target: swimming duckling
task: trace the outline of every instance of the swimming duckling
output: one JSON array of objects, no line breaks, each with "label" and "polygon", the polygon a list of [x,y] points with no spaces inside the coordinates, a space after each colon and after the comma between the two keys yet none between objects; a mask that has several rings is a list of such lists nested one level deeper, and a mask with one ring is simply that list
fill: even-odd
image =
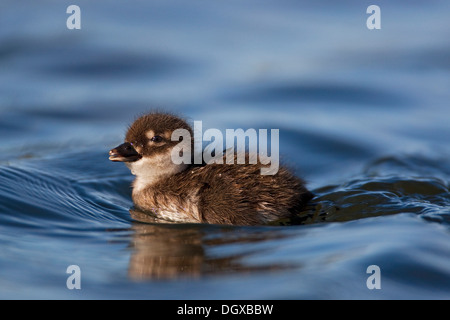
[{"label": "swimming duckling", "polygon": [[286,168],[280,167],[275,175],[262,175],[260,170],[263,164],[209,164],[196,165],[183,163],[177,164],[171,159],[172,151],[181,141],[171,141],[172,133],[177,129],[188,130],[193,137],[191,127],[183,120],[171,114],[159,113],[150,113],[137,119],[128,129],[124,143],[109,152],[109,160],[124,162],[136,177],[133,183],[132,199],[137,208],[163,219],[182,222],[241,225],[259,225],[290,217],[301,210],[313,196],[306,188],[303,181],[292,174]]}]

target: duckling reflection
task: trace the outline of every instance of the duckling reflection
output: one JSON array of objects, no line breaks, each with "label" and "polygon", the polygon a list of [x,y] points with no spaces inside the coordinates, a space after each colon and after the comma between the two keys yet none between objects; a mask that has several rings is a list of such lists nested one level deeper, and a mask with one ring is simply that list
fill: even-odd
[{"label": "duckling reflection", "polygon": [[[130,259],[128,274],[130,278],[137,280],[177,278],[194,278],[212,274],[241,273],[260,271],[267,271],[284,270],[293,266],[277,264],[265,265],[246,265],[241,251],[231,254],[222,255],[210,253],[215,247],[235,243],[244,243],[267,241],[287,236],[277,231],[270,232],[266,230],[262,232],[253,231],[236,233],[233,229],[225,227],[198,225],[185,225],[177,223],[168,224],[166,220],[164,224],[159,223],[158,219],[150,216],[146,213],[131,209],[129,214],[137,221],[132,225],[135,232],[131,245],[134,250]],[[259,253],[251,250],[246,252],[246,256]],[[221,234],[216,237],[217,233]]]}]

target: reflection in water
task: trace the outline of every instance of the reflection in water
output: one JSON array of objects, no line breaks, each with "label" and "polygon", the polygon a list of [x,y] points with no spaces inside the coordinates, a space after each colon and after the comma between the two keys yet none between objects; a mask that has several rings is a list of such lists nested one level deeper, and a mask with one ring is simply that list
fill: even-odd
[{"label": "reflection in water", "polygon": [[[253,265],[245,261],[244,257],[246,258],[267,249],[260,249],[250,246],[248,250],[235,250],[233,246],[227,251],[225,247],[251,243],[258,243],[276,240],[287,236],[275,230],[271,231],[266,228],[263,232],[257,228],[244,228],[246,232],[240,232],[240,228],[233,227],[184,224],[169,224],[166,220],[164,224],[147,214],[134,210],[130,210],[131,217],[138,221],[131,226],[135,231],[132,242],[133,251],[129,265],[129,276],[135,280],[175,278],[182,277],[199,277],[205,275],[235,272],[243,273],[253,271],[284,270],[295,266],[274,263]],[[219,246],[221,250],[216,250]]]}]

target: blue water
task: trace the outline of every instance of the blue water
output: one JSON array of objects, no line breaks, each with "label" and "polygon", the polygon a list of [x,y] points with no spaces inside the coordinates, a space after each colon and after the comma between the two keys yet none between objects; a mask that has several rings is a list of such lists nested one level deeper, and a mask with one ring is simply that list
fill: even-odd
[{"label": "blue water", "polygon": [[[450,5],[449,1],[287,1],[85,1],[1,1],[0,12],[0,298],[41,299],[450,299],[450,104],[450,30],[449,25]],[[303,225],[252,227],[149,223],[132,209],[130,184],[133,178],[126,166],[108,161],[108,151],[122,141],[127,127],[137,115],[156,107],[203,121],[203,128],[279,128],[281,160],[308,181],[308,186],[317,196],[303,214]],[[366,29],[366,8],[373,3],[381,7],[381,30]],[[66,29],[67,7],[73,3],[81,7],[81,30]],[[68,265],[79,265],[81,272],[81,290],[66,287]],[[367,289],[368,266],[380,267],[381,289]]]}]

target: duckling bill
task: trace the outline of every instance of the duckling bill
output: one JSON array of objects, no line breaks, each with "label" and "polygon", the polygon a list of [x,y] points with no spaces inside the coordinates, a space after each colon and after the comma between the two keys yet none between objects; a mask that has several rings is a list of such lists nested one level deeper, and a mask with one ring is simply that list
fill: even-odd
[{"label": "duckling bill", "polygon": [[171,157],[172,151],[181,141],[171,141],[172,133],[178,129],[184,129],[192,133],[191,127],[182,119],[173,115],[162,113],[149,113],[137,119],[129,128],[126,134],[124,143],[109,151],[111,161],[124,162],[136,177],[132,185],[133,189],[132,194],[133,202],[137,208],[163,219],[180,222],[240,225],[259,225],[290,217],[301,211],[313,196],[307,189],[303,180],[295,176],[284,167],[280,167],[275,175],[261,175],[261,168],[265,167],[259,161],[255,164],[200,164],[174,163]]}]

